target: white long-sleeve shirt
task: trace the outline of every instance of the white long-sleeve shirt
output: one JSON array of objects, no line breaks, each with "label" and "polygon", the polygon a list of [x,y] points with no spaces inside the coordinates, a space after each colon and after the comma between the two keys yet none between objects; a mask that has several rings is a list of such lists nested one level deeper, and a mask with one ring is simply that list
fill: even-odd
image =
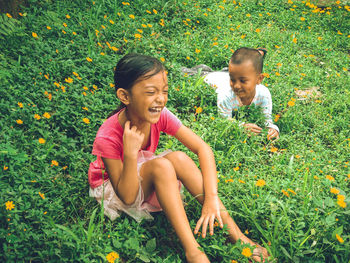
[{"label": "white long-sleeve shirt", "polygon": [[[235,94],[232,90],[230,83],[230,78],[228,72],[212,72],[207,75],[204,79],[205,82],[212,86],[216,88],[217,98],[217,103],[218,111],[220,115],[226,118],[232,118],[232,112],[243,106],[243,105],[239,98]],[[261,84],[256,85],[256,90],[255,95],[251,103],[257,106],[261,106],[264,115],[266,119],[266,126],[274,129],[279,132],[278,126],[273,123],[271,115],[272,113],[272,100],[271,95],[267,87]]]}]

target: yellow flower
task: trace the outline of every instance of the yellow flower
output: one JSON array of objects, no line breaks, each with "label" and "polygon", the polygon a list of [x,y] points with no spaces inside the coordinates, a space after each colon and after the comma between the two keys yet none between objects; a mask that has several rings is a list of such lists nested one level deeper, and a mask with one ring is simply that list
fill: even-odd
[{"label": "yellow flower", "polygon": [[235,171],[237,171],[241,168],[238,166],[232,169]]},{"label": "yellow flower", "polygon": [[244,181],[240,179],[238,181],[243,184],[245,184],[245,181]]},{"label": "yellow flower", "polygon": [[51,165],[52,166],[58,166],[58,162],[56,160],[52,160]]},{"label": "yellow flower", "polygon": [[195,51],[197,54],[201,52],[201,50],[196,48]]},{"label": "yellow flower", "polygon": [[344,240],[337,234],[336,233],[336,238],[340,243],[344,243]]},{"label": "yellow flower", "polygon": [[66,14],[66,18],[69,19],[71,18],[70,15]]},{"label": "yellow flower", "polygon": [[88,62],[92,62],[92,59],[90,57],[86,57],[86,59]]},{"label": "yellow flower", "polygon": [[43,144],[47,141],[43,138],[39,138],[38,140],[40,144]]},{"label": "yellow flower", "polygon": [[87,124],[91,123],[89,122],[91,121],[87,118],[83,118],[83,122]]},{"label": "yellow flower", "polygon": [[45,197],[44,193],[39,192],[40,197],[43,199],[45,199]]},{"label": "yellow flower", "polygon": [[282,193],[286,196],[289,197],[289,193],[282,189]]},{"label": "yellow flower", "polygon": [[112,24],[116,23],[112,20],[110,20],[108,21]]},{"label": "yellow flower", "polygon": [[293,38],[292,42],[296,44],[297,42],[297,38]]},{"label": "yellow flower", "polygon": [[296,192],[291,189],[288,189],[286,190],[294,194],[295,196],[296,194]]},{"label": "yellow flower", "polygon": [[340,207],[345,208],[347,206],[346,202],[342,201],[343,200],[338,200],[337,203]]},{"label": "yellow flower", "polygon": [[38,37],[37,33],[33,32],[32,31],[32,35],[34,38],[38,38]]},{"label": "yellow flower", "polygon": [[333,176],[329,175],[326,175],[326,179],[331,180],[329,181],[334,181],[335,180]]},{"label": "yellow flower", "polygon": [[21,108],[23,108],[23,104],[20,102],[18,102],[18,106]]},{"label": "yellow flower", "polygon": [[330,192],[334,194],[339,194],[340,191],[338,189],[334,188],[330,188]]},{"label": "yellow flower", "polygon": [[242,251],[242,255],[246,257],[250,257],[252,254],[251,250],[249,249],[251,248],[244,248]]},{"label": "yellow flower", "polygon": [[278,122],[279,118],[280,120],[281,115],[277,114],[275,116],[274,122]]},{"label": "yellow flower", "polygon": [[137,37],[138,39],[142,38],[142,35],[137,33],[134,35],[136,39]]},{"label": "yellow flower", "polygon": [[113,46],[110,48],[114,51],[118,51],[119,49],[114,46]]},{"label": "yellow flower", "polygon": [[237,263],[239,262],[235,260],[231,260],[231,263]]},{"label": "yellow flower", "polygon": [[304,17],[300,17],[301,22],[302,21],[305,21],[305,18]]},{"label": "yellow flower", "polygon": [[117,259],[119,258],[119,254],[113,251],[114,252],[109,253],[106,257],[107,261],[111,263],[112,263],[116,260],[114,259]]},{"label": "yellow flower", "polygon": [[261,187],[263,187],[265,184],[266,186],[266,184],[265,180],[261,179],[260,179],[256,182],[256,186]]},{"label": "yellow flower", "polygon": [[72,83],[73,81],[73,79],[69,77],[64,79],[66,80],[65,81],[68,83]]},{"label": "yellow flower", "polygon": [[13,201],[8,201],[4,204],[6,205],[6,210],[10,210],[14,209],[15,205],[14,206]]},{"label": "yellow flower", "polygon": [[340,201],[344,201],[345,200],[345,196],[343,195],[337,195],[337,200]]},{"label": "yellow flower", "polygon": [[51,27],[49,26],[45,27],[49,30],[51,30]]},{"label": "yellow flower", "polygon": [[6,170],[4,171],[8,170],[9,167],[5,165],[4,164],[3,170]]},{"label": "yellow flower", "polygon": [[251,14],[246,14],[247,17],[251,17]]},{"label": "yellow flower", "polygon": [[270,150],[272,152],[277,152],[278,150],[278,148],[277,148],[273,146],[272,146]]},{"label": "yellow flower", "polygon": [[65,23],[62,24],[64,25],[62,26],[67,27],[67,24]]},{"label": "yellow flower", "polygon": [[17,124],[23,124],[23,121],[20,119],[18,119],[16,120]]},{"label": "yellow flower", "polygon": [[196,114],[198,114],[202,112],[204,110],[200,107],[199,106],[196,110]]},{"label": "yellow flower", "polygon": [[41,119],[40,115],[36,114],[34,116],[35,119],[40,120]]},{"label": "yellow flower", "polygon": [[88,108],[86,107],[82,107],[82,109],[88,111]]},{"label": "yellow flower", "polygon": [[295,102],[294,101],[290,101],[286,104],[291,107],[295,105]]},{"label": "yellow flower", "polygon": [[131,14],[131,15],[128,16],[132,19],[135,19],[135,16]]},{"label": "yellow flower", "polygon": [[246,34],[242,34],[244,35],[241,35],[241,39],[244,39],[246,36]]},{"label": "yellow flower", "polygon": [[6,16],[9,18],[12,18],[11,14],[7,13],[6,12]]},{"label": "yellow flower", "polygon": [[254,31],[258,33],[261,32],[261,29],[258,28]]},{"label": "yellow flower", "polygon": [[153,9],[154,14],[157,14],[158,13],[157,10]]},{"label": "yellow flower", "polygon": [[46,111],[43,115],[43,117],[47,118],[48,119],[52,116],[47,112]]}]

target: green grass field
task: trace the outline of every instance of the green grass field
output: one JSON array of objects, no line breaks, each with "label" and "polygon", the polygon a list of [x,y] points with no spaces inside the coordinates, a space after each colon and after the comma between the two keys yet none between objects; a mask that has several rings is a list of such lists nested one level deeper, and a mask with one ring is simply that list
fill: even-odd
[{"label": "green grass field", "polygon": [[[98,203],[89,197],[87,175],[89,164],[95,157],[91,155],[92,144],[99,127],[118,103],[113,86],[113,69],[120,57],[129,52],[145,53],[159,58],[168,69],[170,92],[167,107],[211,146],[216,157],[220,196],[239,226],[249,237],[266,246],[271,255],[280,262],[350,262],[350,125],[349,55],[350,25],[348,2],[340,1],[317,7],[314,2],[283,0],[250,1],[174,0],[140,0],[125,2],[115,0],[77,1],[29,0],[29,4],[15,20],[14,14],[0,14],[0,128],[0,262],[183,262],[185,257],[176,235],[162,213],[155,214],[155,220],[139,223],[124,215],[112,222],[104,216]],[[205,64],[216,70],[226,67],[232,52],[240,46],[268,48],[264,66],[265,78],[263,83],[270,89],[274,103],[273,116],[281,131],[280,139],[274,142],[267,141],[264,136],[249,137],[237,124],[219,118],[216,108],[216,93],[197,75],[191,76],[181,73],[181,68]],[[225,231],[217,228],[214,236],[197,240],[213,262],[249,262],[242,252],[244,246],[227,244]],[[186,210],[193,230],[200,215],[200,205],[185,192]],[[163,135],[160,142],[159,151],[166,149],[182,150],[195,159],[194,155],[173,138]]]}]

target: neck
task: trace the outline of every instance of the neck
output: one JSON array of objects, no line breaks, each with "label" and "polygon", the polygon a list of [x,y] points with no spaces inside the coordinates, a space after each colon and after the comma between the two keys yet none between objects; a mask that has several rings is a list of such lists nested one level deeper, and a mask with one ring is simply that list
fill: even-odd
[{"label": "neck", "polygon": [[120,120],[123,127],[124,127],[126,121],[130,121],[130,127],[135,126],[139,129],[141,130],[146,127],[150,125],[149,123],[138,119],[133,117],[131,113],[129,112],[127,108],[126,107],[122,115],[121,113]]}]

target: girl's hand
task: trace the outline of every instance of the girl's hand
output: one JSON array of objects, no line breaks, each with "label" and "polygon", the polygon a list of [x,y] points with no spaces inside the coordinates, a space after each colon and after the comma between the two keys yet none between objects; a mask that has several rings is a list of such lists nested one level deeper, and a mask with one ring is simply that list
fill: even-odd
[{"label": "girl's hand", "polygon": [[197,234],[202,224],[202,237],[205,238],[207,230],[208,225],[209,223],[209,229],[210,235],[213,235],[214,231],[214,227],[215,219],[217,219],[221,228],[223,228],[223,222],[220,214],[220,210],[219,199],[217,195],[214,196],[206,197],[205,198],[202,209],[202,214],[199,220],[198,221],[193,234]]},{"label": "girl's hand", "polygon": [[262,129],[262,128],[257,125],[253,123],[247,123],[243,125],[244,127],[247,131],[252,133],[257,134],[261,133]]},{"label": "girl's hand", "polygon": [[134,126],[130,128],[130,121],[126,121],[124,128],[123,140],[124,150],[124,155],[127,156],[136,156],[137,158],[138,151],[141,149],[144,138],[144,134],[139,131],[136,126]]},{"label": "girl's hand", "polygon": [[269,140],[276,138],[277,140],[279,137],[279,132],[276,130],[272,128],[269,128],[267,138]]}]

